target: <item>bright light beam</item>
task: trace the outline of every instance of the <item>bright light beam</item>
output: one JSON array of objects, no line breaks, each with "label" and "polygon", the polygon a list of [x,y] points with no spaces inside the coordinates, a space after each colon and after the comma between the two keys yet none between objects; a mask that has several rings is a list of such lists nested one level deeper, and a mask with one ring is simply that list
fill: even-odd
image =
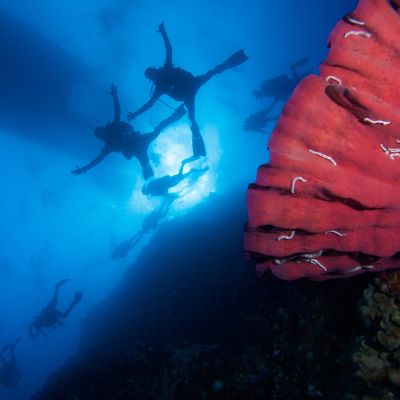
[{"label": "bright light beam", "polygon": [[[211,193],[216,191],[216,168],[220,158],[221,152],[218,135],[218,131],[214,125],[207,125],[203,130],[202,134],[206,144],[207,152],[207,158],[202,160],[197,160],[189,164],[185,164],[184,173],[188,172],[192,169],[201,169],[208,167],[209,169],[197,179],[193,179],[191,175],[169,191],[172,193],[178,193],[180,196],[172,205],[170,214],[180,214],[199,203]],[[149,150],[155,177],[158,178],[168,175],[174,175],[178,173],[182,160],[189,158],[192,154],[191,131],[188,125],[183,123],[166,129],[157,139],[153,144]],[[132,211],[142,213],[148,213],[160,205],[162,200],[149,198],[142,194],[143,181],[137,181],[132,193],[130,200],[130,207]]]}]

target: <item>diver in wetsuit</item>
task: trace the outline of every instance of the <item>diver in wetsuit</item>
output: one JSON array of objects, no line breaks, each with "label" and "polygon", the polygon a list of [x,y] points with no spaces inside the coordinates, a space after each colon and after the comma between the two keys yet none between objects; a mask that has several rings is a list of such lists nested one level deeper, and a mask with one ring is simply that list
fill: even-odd
[{"label": "diver in wetsuit", "polygon": [[171,124],[180,119],[186,112],[183,107],[180,107],[169,117],[160,123],[152,132],[144,134],[134,131],[130,124],[120,121],[121,111],[117,91],[117,87],[111,84],[111,89],[109,94],[113,97],[114,109],[114,120],[103,127],[99,127],[95,129],[95,136],[105,143],[99,155],[93,160],[83,167],[77,168],[71,172],[74,176],[84,173],[98,164],[109,154],[113,152],[121,152],[125,158],[129,160],[136,156],[141,166],[145,181],[154,174],[150,165],[150,161],[147,153],[150,143],[155,140],[160,133]]},{"label": "diver in wetsuit", "polygon": [[64,284],[70,280],[68,279],[64,279],[55,284],[55,289],[52,300],[48,304],[40,313],[35,319],[29,326],[29,332],[30,336],[34,339],[39,333],[46,337],[47,335],[41,330],[44,328],[55,328],[63,326],[63,322],[59,319],[63,319],[67,318],[75,306],[81,301],[84,292],[76,292],[73,300],[65,312],[60,311],[56,309],[58,302],[58,294],[60,287]]},{"label": "diver in wetsuit", "polygon": [[150,67],[145,70],[145,76],[153,82],[154,90],[150,99],[141,107],[137,111],[128,113],[128,120],[131,120],[147,110],[154,104],[159,97],[165,94],[178,101],[183,101],[186,107],[191,125],[193,156],[183,161],[184,164],[206,155],[205,145],[195,118],[195,98],[200,87],[216,74],[221,73],[230,68],[240,65],[248,59],[243,50],[237,51],[223,62],[207,72],[203,75],[195,76],[190,72],[180,68],[174,67],[172,61],[172,48],[169,39],[165,30],[164,24],[160,24],[158,31],[162,35],[166,51],[166,58],[163,66],[159,68]]},{"label": "diver in wetsuit", "polygon": [[[20,380],[21,376],[19,371],[16,366],[15,347],[19,343],[20,339],[19,337],[13,344],[8,344],[1,350],[0,355],[1,366],[0,367],[0,383],[8,387],[15,387]],[[5,355],[8,351],[9,357],[5,357]]]}]

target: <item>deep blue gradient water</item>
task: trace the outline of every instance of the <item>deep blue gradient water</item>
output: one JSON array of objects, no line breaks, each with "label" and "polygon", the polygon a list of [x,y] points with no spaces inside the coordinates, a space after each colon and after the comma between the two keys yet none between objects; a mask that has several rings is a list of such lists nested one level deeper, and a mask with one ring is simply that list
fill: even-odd
[{"label": "deep blue gradient water", "polygon": [[[126,161],[119,153],[111,155],[95,168],[80,176],[71,175],[71,170],[86,163],[98,154],[100,142],[93,136],[93,128],[111,121],[113,116],[112,101],[108,93],[110,84],[117,84],[123,119],[148,99],[151,85],[142,73],[149,65],[162,66],[165,53],[161,37],[156,31],[158,24],[164,22],[172,44],[174,64],[197,74],[203,73],[240,48],[245,49],[249,61],[212,79],[199,92],[197,98],[197,119],[206,144],[209,170],[197,181],[182,188],[182,197],[172,205],[166,220],[189,213],[212,193],[227,193],[239,185],[243,185],[243,198],[231,201],[243,202],[247,184],[254,180],[257,166],[268,161],[267,143],[269,134],[242,130],[243,122],[248,115],[268,106],[270,99],[255,99],[252,93],[266,79],[290,72],[290,65],[306,57],[307,61],[300,69],[300,73],[315,72],[327,53],[326,42],[329,33],[339,19],[355,7],[356,0],[317,1],[309,0],[302,2],[290,0],[183,1],[105,0],[14,1],[0,0],[0,183],[1,187],[0,230],[0,348],[21,336],[21,342],[16,349],[17,363],[22,375],[19,385],[11,390],[0,385],[0,399],[24,400],[41,387],[48,376],[76,351],[81,331],[81,323],[92,308],[108,296],[146,243],[151,243],[151,234],[146,236],[126,258],[114,260],[109,257],[115,247],[140,229],[143,219],[161,204],[159,199],[149,199],[140,192],[144,182],[137,160]],[[185,117],[161,134],[149,151],[156,177],[177,173],[182,159],[191,155],[189,120]],[[84,290],[84,298],[65,322],[65,326],[33,340],[28,336],[27,326],[52,296],[54,284],[62,278],[71,279],[60,291],[60,309],[66,308],[77,290]],[[153,108],[133,121],[134,128],[147,133],[179,104],[164,96],[165,103],[157,102]],[[282,103],[273,112],[278,115]],[[271,122],[266,132],[274,128]]]}]

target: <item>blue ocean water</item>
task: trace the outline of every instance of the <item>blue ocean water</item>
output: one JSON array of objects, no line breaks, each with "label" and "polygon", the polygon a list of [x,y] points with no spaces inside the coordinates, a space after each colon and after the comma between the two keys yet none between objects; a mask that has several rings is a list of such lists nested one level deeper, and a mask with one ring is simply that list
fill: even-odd
[{"label": "blue ocean water", "polygon": [[[162,66],[166,52],[157,27],[163,21],[172,44],[174,65],[190,71],[196,75],[204,73],[238,49],[244,49],[249,58],[247,62],[213,78],[200,89],[196,103],[196,116],[207,148],[207,160],[193,164],[193,168],[209,168],[199,179],[184,182],[177,188],[180,197],[170,207],[163,221],[183,218],[214,194],[228,194],[239,186],[243,188],[243,198],[234,197],[228,207],[234,207],[236,202],[243,203],[247,184],[254,180],[257,167],[268,160],[267,142],[275,120],[266,125],[264,132],[242,130],[245,118],[271,104],[272,98],[255,99],[253,93],[263,81],[285,74],[292,80],[291,64],[299,63],[299,75],[318,71],[318,66],[327,54],[326,42],[329,33],[339,19],[356,6],[355,0],[328,2],[309,0],[301,3],[293,1],[147,1],[110,0],[10,1],[1,0],[0,5],[0,180],[2,188],[0,216],[0,348],[20,336],[21,340],[15,350],[21,381],[12,389],[0,384],[0,399],[25,400],[41,387],[49,375],[75,353],[80,339],[82,324],[89,312],[107,298],[139,255],[144,246],[152,246],[153,231],[143,236],[138,245],[123,258],[111,258],[117,246],[139,231],[145,218],[161,205],[161,199],[146,197],[141,190],[145,182],[136,158],[128,161],[115,152],[85,174],[74,176],[70,172],[77,166],[83,166],[98,154],[100,143],[93,135],[93,127],[109,123],[113,117],[112,98],[108,95],[110,84],[117,84],[123,119],[149,99],[151,87],[143,72],[149,66]],[[178,173],[181,161],[191,155],[191,138],[189,121],[186,116],[163,131],[148,151],[156,178]],[[48,337],[29,338],[27,327],[51,298],[55,283],[64,278],[71,279],[60,290],[59,309],[67,308],[76,291],[84,291],[82,301],[65,321],[65,326],[48,332]],[[132,122],[135,130],[148,133],[180,104],[164,96],[148,111]],[[278,117],[282,101],[270,112]]]}]

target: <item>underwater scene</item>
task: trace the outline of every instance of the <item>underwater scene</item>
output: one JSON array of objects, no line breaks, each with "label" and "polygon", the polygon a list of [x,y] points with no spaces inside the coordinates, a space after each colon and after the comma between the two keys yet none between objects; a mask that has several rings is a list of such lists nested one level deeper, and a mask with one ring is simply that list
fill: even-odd
[{"label": "underwater scene", "polygon": [[3,188],[0,205],[0,400],[303,400],[400,400],[400,155],[400,0],[277,1],[145,0],[0,0],[0,183]]}]

